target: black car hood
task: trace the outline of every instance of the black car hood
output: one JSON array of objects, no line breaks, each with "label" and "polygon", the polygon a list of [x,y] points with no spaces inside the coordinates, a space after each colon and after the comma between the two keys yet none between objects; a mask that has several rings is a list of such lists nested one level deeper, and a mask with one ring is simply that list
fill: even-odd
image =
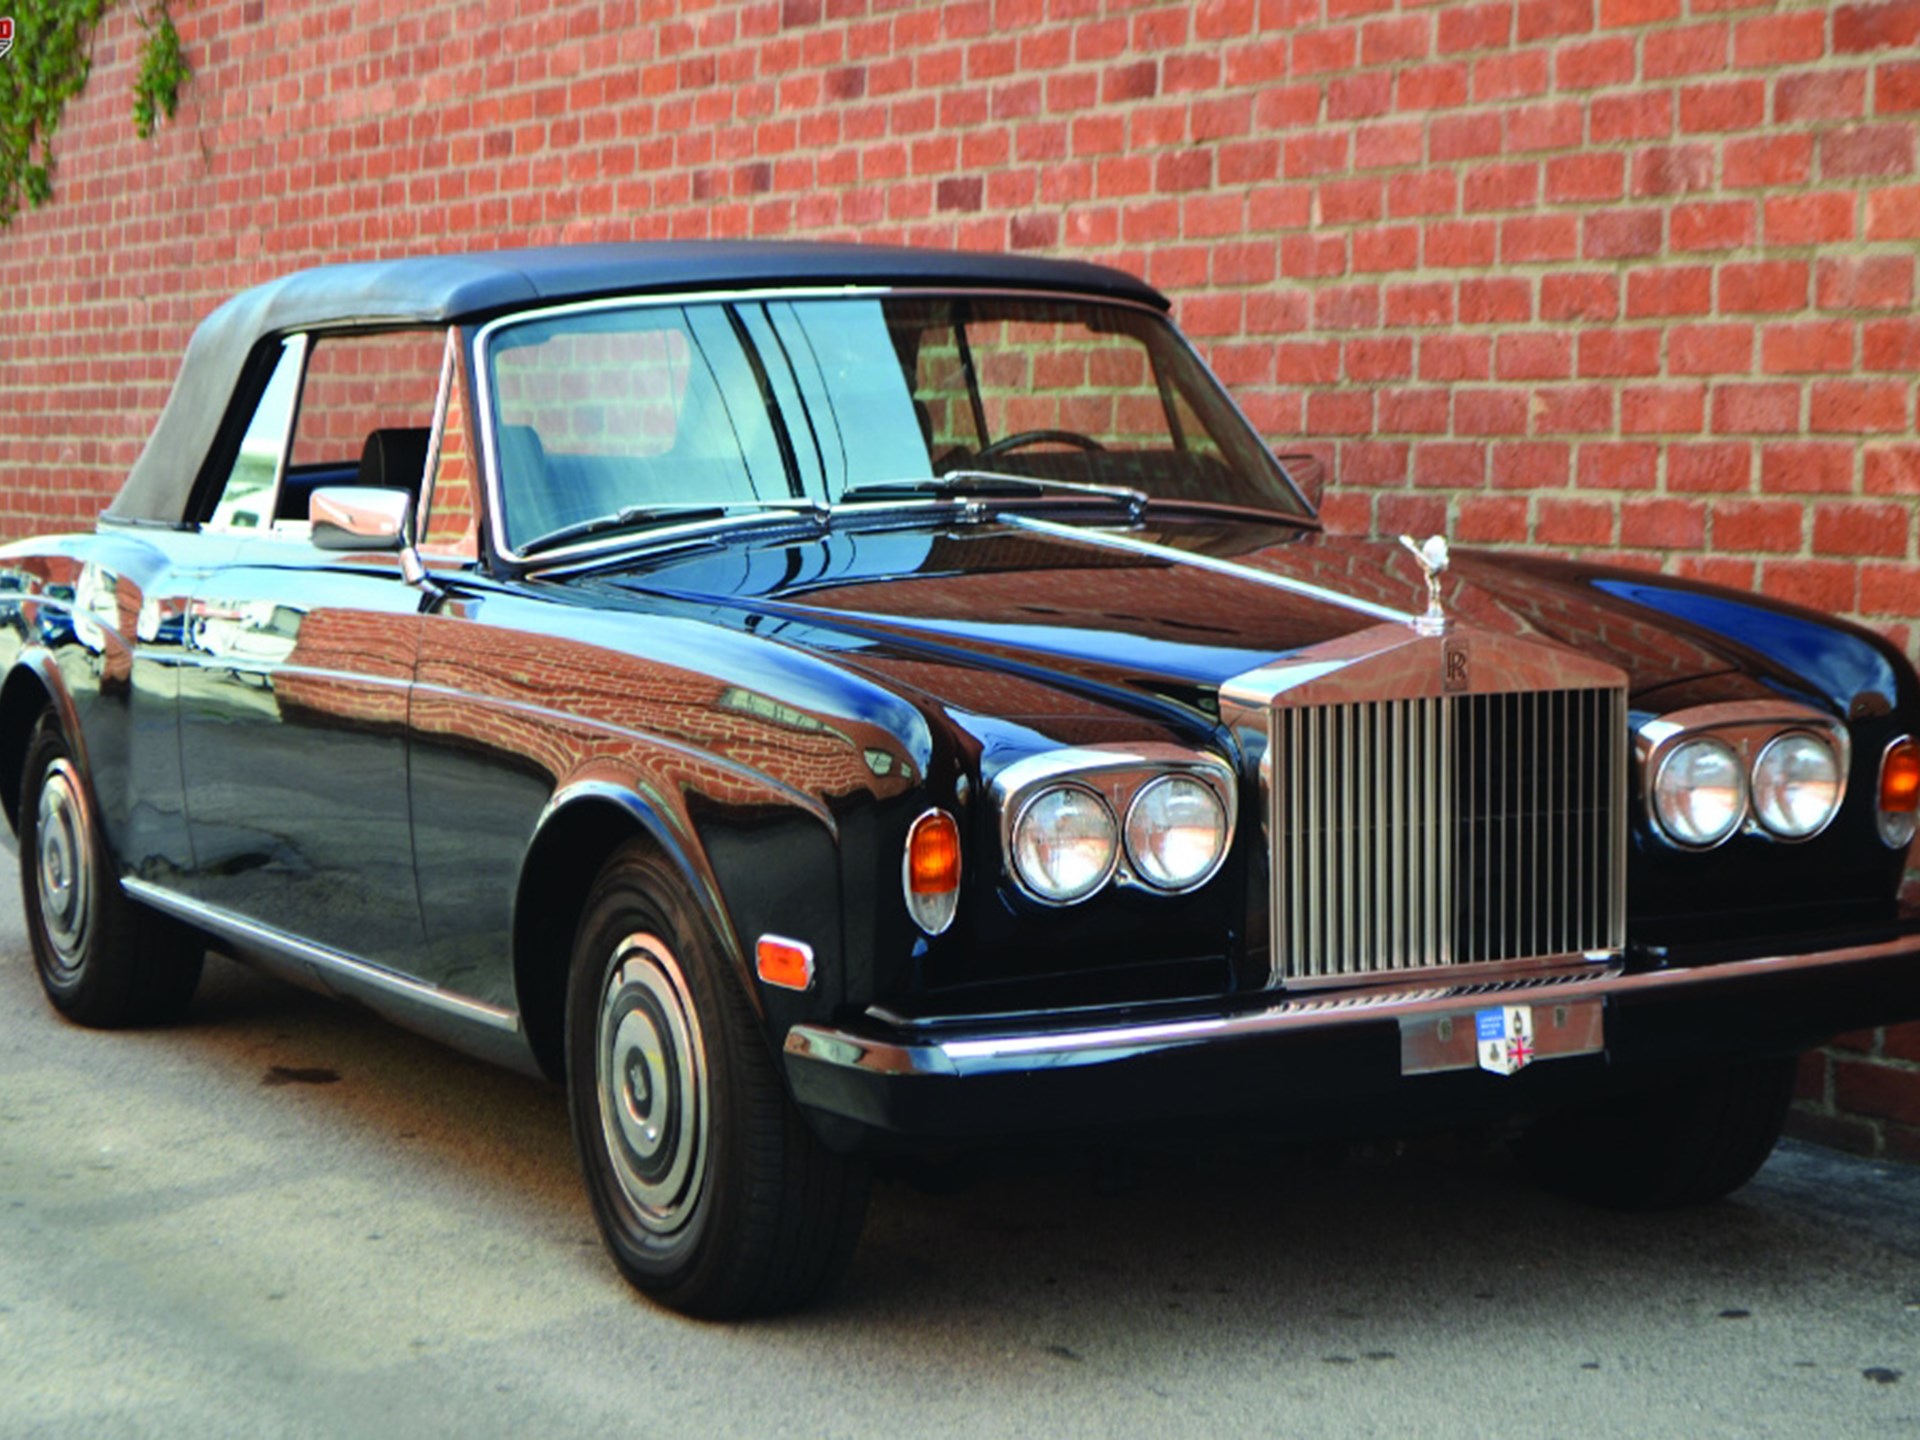
[{"label": "black car hood", "polygon": [[[601,572],[598,583],[685,604],[721,623],[881,669],[937,694],[950,688],[924,667],[993,672],[1044,689],[1049,681],[1195,702],[1235,674],[1383,622],[1378,606],[1410,617],[1427,605],[1427,587],[1417,561],[1398,544],[1336,537],[1292,526],[1178,513],[1128,528],[1102,518],[1075,520],[1084,536],[1023,530],[1017,517],[933,524],[836,523],[825,532],[738,532],[722,542]],[[1634,695],[1679,694],[1708,677],[1737,677],[1733,691],[1787,693],[1845,703],[1874,666],[1859,655],[1831,676],[1809,675],[1804,654],[1831,652],[1835,623],[1791,608],[1656,575],[1525,558],[1459,552],[1443,581],[1444,607],[1461,625],[1564,644],[1626,671]],[[1293,589],[1183,561],[1129,553],[1100,542],[1122,534],[1244,567],[1289,583]],[[990,707],[1004,714],[1032,713],[1037,699],[1010,692]],[[1727,698],[1727,679],[1708,698]]]}]

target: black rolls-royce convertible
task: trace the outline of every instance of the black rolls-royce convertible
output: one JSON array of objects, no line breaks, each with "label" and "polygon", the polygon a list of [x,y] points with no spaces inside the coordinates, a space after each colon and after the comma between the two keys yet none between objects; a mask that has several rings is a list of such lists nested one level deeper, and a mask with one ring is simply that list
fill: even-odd
[{"label": "black rolls-royce convertible", "polygon": [[372,262],[303,271],[238,295],[201,324],[153,437],[95,530],[0,549],[0,798],[17,835],[33,954],[51,1004],[87,1026],[159,1023],[187,1009],[209,945],[565,1087],[588,1192],[614,1261],[640,1290],[688,1313],[734,1316],[800,1304],[845,1269],[877,1156],[944,1163],[1018,1143],[1167,1146],[1208,1129],[1290,1139],[1473,1123],[1501,1127],[1542,1182],[1599,1203],[1650,1208],[1716,1198],[1746,1181],[1778,1138],[1799,1052],[1841,1030],[1920,1015],[1920,915],[1897,900],[1920,792],[1920,686],[1900,652],[1864,629],[1751,596],[1645,573],[1520,555],[1450,555],[1444,538],[1335,539],[1316,520],[1317,465],[1272,454],[1168,320],[1165,297],[1119,271],[1073,262],[843,245],[573,246]]}]

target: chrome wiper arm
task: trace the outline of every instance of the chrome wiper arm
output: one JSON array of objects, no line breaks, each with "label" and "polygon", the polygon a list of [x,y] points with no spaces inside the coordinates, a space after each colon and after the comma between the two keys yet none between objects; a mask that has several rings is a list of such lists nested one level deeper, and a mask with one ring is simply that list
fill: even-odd
[{"label": "chrome wiper arm", "polygon": [[1043,495],[1059,491],[1086,494],[1117,501],[1137,515],[1145,509],[1150,497],[1145,492],[1124,486],[1076,482],[979,470],[956,470],[937,476],[863,483],[844,490],[835,504],[863,501],[918,497],[969,499],[1011,498]]},{"label": "chrome wiper arm", "polygon": [[707,521],[760,518],[773,513],[824,513],[824,507],[811,498],[699,504],[637,505],[558,528],[520,546],[521,553],[529,556],[550,551],[581,540],[624,531],[642,530],[663,524],[691,524]]}]

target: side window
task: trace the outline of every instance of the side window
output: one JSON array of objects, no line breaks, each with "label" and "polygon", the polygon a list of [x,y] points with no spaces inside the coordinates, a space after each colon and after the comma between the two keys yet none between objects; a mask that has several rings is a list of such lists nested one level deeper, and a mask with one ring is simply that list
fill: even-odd
[{"label": "side window", "polygon": [[469,410],[464,372],[456,349],[448,381],[447,401],[440,446],[419,546],[426,552],[468,560],[478,558],[478,471],[468,418]]},{"label": "side window", "polygon": [[277,523],[306,522],[310,493],[324,486],[367,485],[406,489],[420,495],[446,343],[444,329],[317,336],[306,369],[287,469],[274,512]]},{"label": "side window", "polygon": [[263,530],[271,523],[280,459],[285,445],[305,347],[305,336],[295,336],[284,341],[276,366],[240,444],[237,458],[206,525],[210,529],[237,530]]}]

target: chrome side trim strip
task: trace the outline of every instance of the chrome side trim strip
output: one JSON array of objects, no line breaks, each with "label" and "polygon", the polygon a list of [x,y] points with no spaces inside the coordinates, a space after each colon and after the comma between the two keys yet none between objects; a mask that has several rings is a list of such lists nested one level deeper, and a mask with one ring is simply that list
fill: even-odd
[{"label": "chrome side trim strip", "polygon": [[132,876],[120,881],[127,893],[142,903],[237,944],[260,948],[293,962],[310,966],[326,979],[337,980],[356,989],[370,990],[415,1008],[433,1011],[456,1020],[517,1036],[520,1032],[519,1017],[513,1012],[435,987],[176,893]]},{"label": "chrome side trim strip", "polygon": [[998,523],[1020,529],[1187,566],[1281,590],[1360,613],[1374,619],[1412,625],[1417,617],[1411,613],[1367,601],[1287,576],[1169,546],[1080,525],[1066,525],[1021,514],[996,512]]},{"label": "chrome side trim strip", "polygon": [[1391,1020],[1403,1022],[1459,1010],[1476,999],[1489,1004],[1494,994],[1556,1005],[1669,989],[1678,990],[1764,976],[1825,969],[1878,960],[1920,957],[1920,933],[1874,944],[1803,955],[1778,956],[1630,975],[1611,968],[1607,974],[1536,987],[1452,986],[1334,998],[1285,1001],[1243,1013],[1079,1030],[978,1036],[918,1044],[891,1042],[832,1028],[801,1024],[790,1029],[783,1047],[788,1055],[845,1068],[895,1075],[965,1077],[1119,1061],[1209,1042],[1231,1042],[1285,1033]]}]

